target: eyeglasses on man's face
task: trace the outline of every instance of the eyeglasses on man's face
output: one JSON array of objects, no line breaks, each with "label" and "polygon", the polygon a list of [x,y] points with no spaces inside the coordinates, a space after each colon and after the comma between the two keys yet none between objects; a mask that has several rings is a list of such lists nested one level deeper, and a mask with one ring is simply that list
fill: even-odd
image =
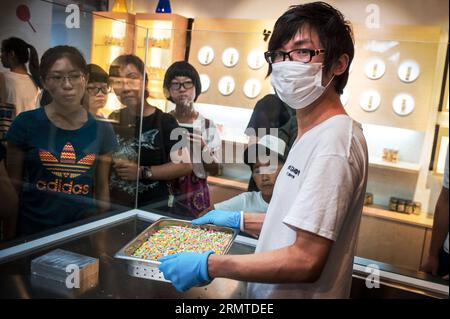
[{"label": "eyeglasses on man's face", "polygon": [[80,84],[84,76],[82,73],[72,73],[74,74],[64,75],[59,74],[51,75],[46,77],[46,80],[54,84],[58,85],[62,85],[65,81],[67,79],[71,85],[73,85]]},{"label": "eyeglasses on man's face", "polygon": [[138,90],[142,88],[142,84],[141,79],[137,78],[131,78],[115,77],[111,77],[111,84],[112,88],[116,91],[118,90],[122,90],[126,87],[125,86],[129,89],[134,90]]},{"label": "eyeglasses on man's face", "polygon": [[264,54],[266,61],[270,64],[286,61],[286,57],[290,61],[296,61],[305,63],[309,63],[312,59],[313,56],[316,56],[324,53],[326,51],[323,49],[310,49],[303,48],[299,49],[295,49],[288,52],[282,51],[281,50],[267,51]]},{"label": "eyeglasses on man's face", "polygon": [[171,82],[170,85],[170,89],[173,90],[180,90],[182,86],[185,89],[190,89],[194,87],[194,83],[191,81],[187,81],[185,82]]},{"label": "eyeglasses on man's face", "polygon": [[88,86],[86,89],[88,93],[92,96],[96,96],[99,92],[101,92],[105,95],[106,95],[111,92],[111,87],[107,86],[108,85],[102,86],[89,86],[88,84]]}]

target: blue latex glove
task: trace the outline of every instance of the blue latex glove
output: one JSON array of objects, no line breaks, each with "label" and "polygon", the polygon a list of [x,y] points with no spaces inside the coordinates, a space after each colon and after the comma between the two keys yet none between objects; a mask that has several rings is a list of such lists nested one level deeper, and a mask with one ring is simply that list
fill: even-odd
[{"label": "blue latex glove", "polygon": [[240,225],[241,211],[232,211],[212,210],[203,216],[197,219],[192,220],[192,224],[196,225],[209,224],[213,224],[217,226],[232,227],[230,228],[240,229]]},{"label": "blue latex glove", "polygon": [[157,260],[161,262],[159,269],[164,275],[165,279],[170,280],[177,290],[183,293],[194,286],[207,282],[211,280],[208,273],[208,256],[215,252],[211,250],[204,253],[183,252],[163,257]]}]

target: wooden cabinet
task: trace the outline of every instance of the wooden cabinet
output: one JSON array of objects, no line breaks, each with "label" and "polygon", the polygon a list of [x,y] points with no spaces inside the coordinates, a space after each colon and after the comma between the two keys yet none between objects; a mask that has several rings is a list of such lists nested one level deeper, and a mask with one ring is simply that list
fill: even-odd
[{"label": "wooden cabinet", "polygon": [[186,35],[188,23],[188,19],[176,14],[148,13],[137,13],[135,18],[136,28],[134,46],[135,54],[140,57],[143,61],[147,61],[148,86],[151,99],[165,100],[163,89],[163,81],[166,70],[173,62],[185,59],[186,43]]},{"label": "wooden cabinet", "polygon": [[222,202],[238,195],[242,193],[247,191],[247,183],[235,181],[230,180],[226,178],[218,176],[209,176],[208,179],[209,190],[210,190],[211,205]]},{"label": "wooden cabinet", "polygon": [[93,12],[93,19],[92,40],[91,53],[91,62],[100,66],[107,72],[112,61],[118,56],[122,54],[132,54],[134,49],[134,15],[126,13],[106,12]]},{"label": "wooden cabinet", "polygon": [[366,258],[385,263],[398,267],[413,270],[419,270],[421,265],[426,241],[431,231],[423,226],[414,225],[392,220],[384,219],[372,216],[363,215],[362,217],[357,244],[356,256]]},{"label": "wooden cabinet", "polygon": [[426,231],[422,254],[421,265],[425,262],[428,257],[429,253],[429,247],[430,249],[432,231],[431,229],[427,229]]}]

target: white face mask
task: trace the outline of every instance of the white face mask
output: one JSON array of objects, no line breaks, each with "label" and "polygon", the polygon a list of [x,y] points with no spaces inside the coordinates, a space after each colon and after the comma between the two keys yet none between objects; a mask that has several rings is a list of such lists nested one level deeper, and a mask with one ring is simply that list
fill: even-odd
[{"label": "white face mask", "polygon": [[333,80],[334,74],[332,78],[326,86],[322,86],[322,63],[304,63],[296,61],[285,61],[272,64],[271,83],[280,99],[289,106],[294,109],[301,109],[310,105],[321,96]]}]

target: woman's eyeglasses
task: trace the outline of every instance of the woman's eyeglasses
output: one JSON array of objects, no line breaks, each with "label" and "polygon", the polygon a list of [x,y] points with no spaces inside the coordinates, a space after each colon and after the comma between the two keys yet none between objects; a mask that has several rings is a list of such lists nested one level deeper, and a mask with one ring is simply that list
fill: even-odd
[{"label": "woman's eyeglasses", "polygon": [[194,83],[191,81],[187,81],[185,82],[174,82],[170,83],[170,89],[175,90],[180,90],[182,86],[185,89],[190,89],[194,87]]},{"label": "woman's eyeglasses", "polygon": [[105,95],[106,95],[111,92],[111,87],[109,86],[100,86],[102,87],[95,86],[89,87],[89,85],[86,89],[88,93],[92,96],[96,96],[100,91]]},{"label": "woman's eyeglasses", "polygon": [[81,83],[82,78],[84,78],[84,75],[80,73],[75,73],[77,74],[62,75],[56,74],[58,75],[53,75],[46,77],[47,81],[49,81],[57,85],[61,85],[66,82],[64,81],[67,79],[70,83],[72,85]]}]

